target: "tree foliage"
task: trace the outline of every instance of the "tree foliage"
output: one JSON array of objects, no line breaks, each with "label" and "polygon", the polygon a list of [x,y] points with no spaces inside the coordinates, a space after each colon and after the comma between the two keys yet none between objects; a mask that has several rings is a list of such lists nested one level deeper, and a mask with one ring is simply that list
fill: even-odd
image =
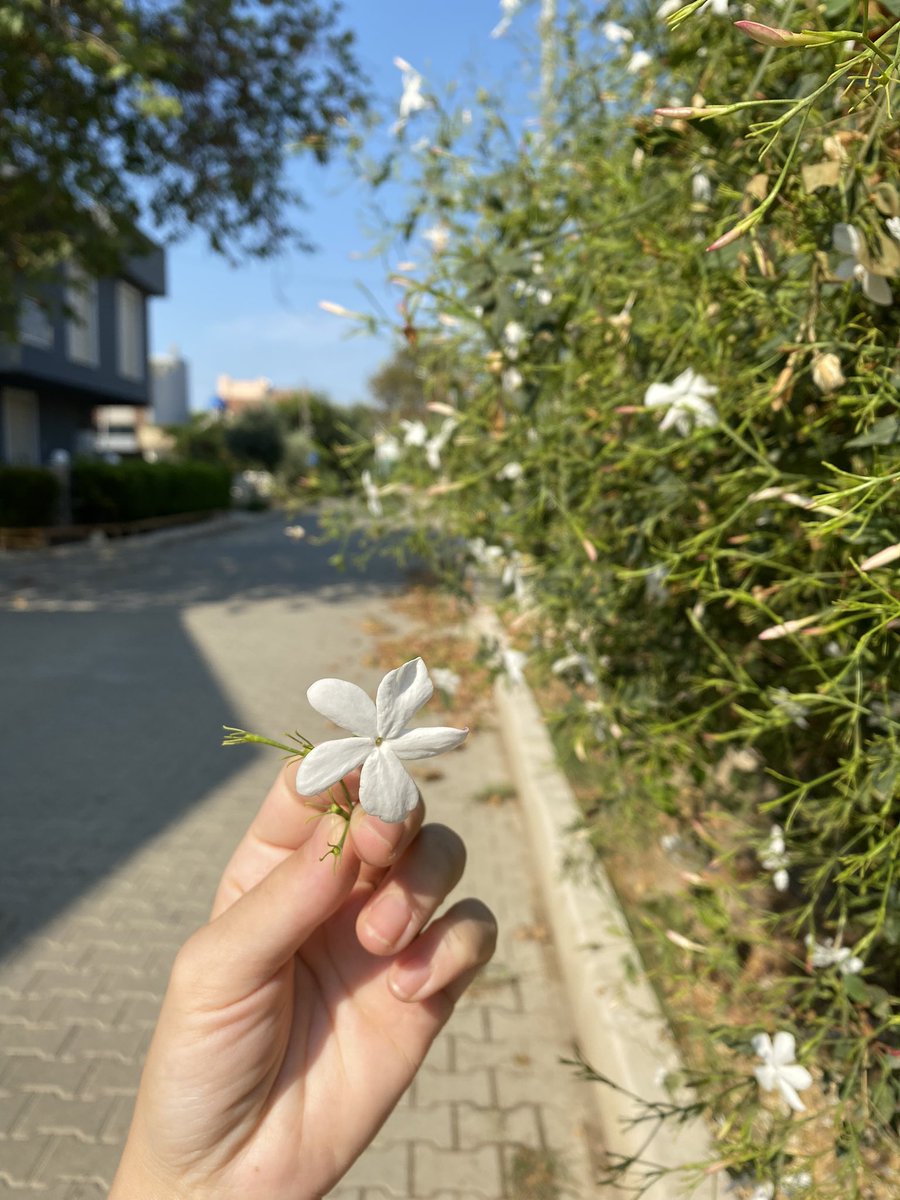
[{"label": "tree foliage", "polygon": [[285,178],[286,155],[304,149],[322,163],[334,149],[347,116],[363,104],[363,86],[352,48],[352,35],[340,26],[338,4],[330,0],[37,0],[0,0],[0,160],[4,169],[0,197],[0,305],[11,308],[17,279],[47,276],[61,260],[75,257],[94,275],[112,272],[122,256],[143,249],[137,225],[145,215],[164,236],[179,236],[191,229],[203,230],[212,249],[231,258],[271,255],[299,237],[288,211],[301,200]]}]

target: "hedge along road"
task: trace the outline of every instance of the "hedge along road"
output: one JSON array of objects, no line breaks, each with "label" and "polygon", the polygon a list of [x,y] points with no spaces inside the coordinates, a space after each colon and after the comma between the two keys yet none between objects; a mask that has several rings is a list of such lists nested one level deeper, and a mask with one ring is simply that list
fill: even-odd
[{"label": "hedge along road", "polygon": [[[328,563],[334,547],[314,545],[315,521],[301,518],[311,537],[288,539],[282,518],[264,514],[206,530],[0,556],[0,715],[5,733],[0,856],[0,1196],[30,1195],[37,1186],[49,1200],[100,1200],[115,1167],[144,1053],[175,948],[206,916],[216,878],[278,764],[276,752],[220,748],[223,723],[276,734],[297,725],[314,740],[334,733],[305,704],[306,684],[327,674],[350,676],[371,690],[383,672],[367,662],[374,645],[365,620],[402,621],[388,606],[404,582],[392,565],[338,574]],[[485,895],[502,920],[501,951],[377,1143],[359,1162],[333,1200],[418,1196],[499,1199],[525,1177],[559,1183],[561,1196],[594,1196],[582,1116],[583,1090],[557,1060],[572,1052],[564,1001],[549,947],[528,932],[541,926],[516,805],[489,808],[473,799],[486,782],[502,786],[506,769],[496,732],[481,731],[440,780],[423,784],[433,815],[459,829],[471,847],[465,892]]]}]

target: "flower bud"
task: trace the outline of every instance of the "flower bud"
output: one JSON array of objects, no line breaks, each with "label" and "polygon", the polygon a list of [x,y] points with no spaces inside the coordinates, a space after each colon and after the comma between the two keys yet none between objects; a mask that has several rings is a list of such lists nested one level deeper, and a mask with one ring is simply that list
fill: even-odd
[{"label": "flower bud", "polygon": [[776,27],[771,27],[755,21],[744,20],[733,23],[739,29],[753,40],[763,45],[777,47],[791,46],[793,35],[789,30]]},{"label": "flower bud", "polygon": [[833,353],[827,353],[814,358],[812,369],[812,378],[816,386],[822,393],[827,395],[843,386],[845,379],[839,357]]}]

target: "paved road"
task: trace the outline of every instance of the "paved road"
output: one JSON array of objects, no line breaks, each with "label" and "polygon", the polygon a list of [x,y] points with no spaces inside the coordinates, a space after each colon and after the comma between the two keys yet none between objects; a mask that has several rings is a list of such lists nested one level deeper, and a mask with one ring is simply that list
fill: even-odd
[{"label": "paved road", "polygon": [[[0,558],[0,726],[3,730],[0,857],[0,1197],[95,1200],[105,1196],[128,1120],[137,1079],[173,954],[187,933],[204,920],[217,876],[278,765],[263,753],[219,747],[222,724],[277,731],[289,717],[315,740],[329,732],[304,703],[307,682],[332,673],[373,687],[382,672],[369,664],[371,617],[405,628],[389,601],[403,582],[388,564],[339,576],[328,563],[334,548],[286,538],[281,518],[262,515],[222,531]],[[377,1140],[333,1194],[333,1199],[540,1200],[594,1196],[578,1086],[557,1060],[572,1051],[552,950],[544,941],[516,803],[489,808],[475,799],[487,783],[503,785],[507,774],[497,734],[485,729],[443,778],[423,784],[432,814],[460,829],[471,849],[464,891],[483,896],[499,914],[502,930],[499,954],[439,1039],[424,1069]]]}]

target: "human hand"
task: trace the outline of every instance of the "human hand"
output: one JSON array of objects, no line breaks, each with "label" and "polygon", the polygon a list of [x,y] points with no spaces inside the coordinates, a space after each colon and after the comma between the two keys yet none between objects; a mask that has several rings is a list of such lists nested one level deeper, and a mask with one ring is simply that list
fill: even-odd
[{"label": "human hand", "polygon": [[283,769],[223,874],[209,922],[186,942],[177,956],[139,1088],[133,1121],[109,1200],[239,1200],[314,1200],[334,1186],[370,1141],[412,1079],[460,995],[494,949],[497,929],[491,912],[477,900],[462,900],[436,920],[430,919],[462,874],[466,852],[460,838],[447,827],[423,823],[423,802],[400,824],[386,824],[356,806],[341,856],[327,853],[345,828],[343,818],[303,803],[294,789],[295,765]]}]

